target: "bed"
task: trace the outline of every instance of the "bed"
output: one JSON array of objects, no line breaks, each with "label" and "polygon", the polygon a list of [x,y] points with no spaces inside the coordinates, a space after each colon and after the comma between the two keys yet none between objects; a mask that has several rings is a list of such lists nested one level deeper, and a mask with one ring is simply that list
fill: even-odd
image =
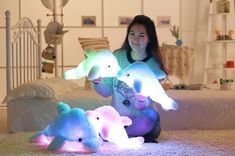
[{"label": "bed", "polygon": [[[57,102],[62,101],[66,102],[72,107],[79,107],[85,110],[94,109],[101,106],[111,104],[111,97],[107,98],[101,97],[92,89],[88,90],[82,87],[79,87],[75,81],[71,81],[60,78],[41,79],[41,32],[40,19],[38,22],[38,26],[36,27],[31,24],[24,24],[19,25],[20,21],[15,27],[11,27],[10,21],[9,12],[6,12],[7,48],[7,95],[4,100],[7,105],[8,128],[9,132],[26,131],[31,131],[40,130],[46,127],[48,124],[57,114],[56,107]],[[153,104],[154,109],[158,110],[160,114],[162,127],[163,130],[199,129],[235,129],[235,92],[209,89],[204,89],[200,90],[167,90],[166,93],[179,104],[179,109],[175,111],[163,111],[159,104]],[[15,28],[19,33],[18,37],[15,37],[13,42],[10,40],[12,32],[11,28]],[[26,42],[20,42],[24,36],[29,36],[26,40]],[[35,60],[30,64],[31,61],[27,61],[29,56],[34,56],[36,57],[28,60]],[[31,21],[27,18],[22,21]],[[28,31],[30,27],[34,29],[29,31]],[[27,27],[27,31],[23,29]],[[32,36],[36,36],[36,38],[32,38]],[[25,47],[35,47],[33,48],[27,48]],[[12,34],[18,34],[17,32]],[[23,32],[26,32],[26,35]]]}]

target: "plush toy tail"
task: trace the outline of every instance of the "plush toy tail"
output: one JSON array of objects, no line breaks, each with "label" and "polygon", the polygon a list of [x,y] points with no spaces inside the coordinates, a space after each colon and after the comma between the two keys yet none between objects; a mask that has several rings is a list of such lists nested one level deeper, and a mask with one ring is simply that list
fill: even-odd
[{"label": "plush toy tail", "polygon": [[60,113],[70,110],[70,106],[67,104],[61,101],[57,103],[57,110],[58,114],[62,114]]},{"label": "plush toy tail", "polygon": [[74,69],[69,70],[64,73],[64,79],[77,79],[76,68]]},{"label": "plush toy tail", "polygon": [[87,75],[85,67],[85,62],[81,62],[77,67],[77,68],[72,69],[65,72],[64,74],[64,78],[67,79],[79,79],[83,77],[87,76]]},{"label": "plush toy tail", "polygon": [[43,144],[48,145],[50,142],[49,141],[44,134],[41,133],[43,132],[36,132],[29,140],[30,143]]},{"label": "plush toy tail", "polygon": [[141,146],[144,142],[144,138],[142,137],[131,137],[133,138],[129,138],[116,143],[120,148],[125,149],[136,149],[141,148]]},{"label": "plush toy tail", "polygon": [[78,69],[79,68],[76,68],[69,70],[65,72],[64,77],[64,79],[81,79],[82,77],[86,77],[84,76],[87,74],[83,73],[84,72]]},{"label": "plush toy tail", "polygon": [[158,102],[160,105],[161,103],[162,108],[166,110],[171,110],[169,109],[176,110],[178,109],[178,104],[173,100],[169,97],[168,98],[167,94],[163,94],[161,95],[160,95],[156,97],[157,96],[151,97],[150,97],[153,101]]}]

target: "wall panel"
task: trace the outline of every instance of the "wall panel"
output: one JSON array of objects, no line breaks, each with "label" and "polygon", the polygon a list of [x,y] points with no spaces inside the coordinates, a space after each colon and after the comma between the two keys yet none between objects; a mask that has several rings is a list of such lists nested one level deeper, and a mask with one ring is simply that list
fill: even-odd
[{"label": "wall panel", "polygon": [[[119,49],[122,44],[126,33],[126,26],[119,26],[118,19],[121,16],[128,16],[133,17],[138,14],[145,14],[151,17],[156,22],[157,16],[172,16],[172,23],[178,25],[180,24],[180,0],[105,0],[70,0],[63,9],[64,16],[63,17],[64,29],[70,31],[64,35],[63,47],[58,45],[59,52],[57,57],[59,61],[58,64],[61,65],[62,61],[65,66],[77,66],[84,58],[84,56],[80,45],[78,41],[78,37],[100,37],[107,36],[110,42],[111,50]],[[12,23],[15,23],[21,17],[26,16],[32,19],[35,25],[38,18],[42,19],[42,25],[44,26],[43,31],[49,22],[53,19],[45,15],[52,12],[43,6],[40,0],[0,0],[0,51],[1,49],[0,58],[0,66],[5,68],[5,10],[11,10],[12,14]],[[168,28],[157,28],[158,36],[160,43],[165,42],[169,44],[174,44],[175,40],[171,35]],[[81,22],[81,16],[96,16],[96,26],[89,28],[82,27]],[[42,36],[44,49],[47,45],[44,41],[44,36]],[[0,89],[0,94],[4,97],[5,92]],[[5,82],[5,75],[1,78],[1,82]],[[63,74],[60,67],[59,74]],[[62,59],[62,50],[63,52],[63,60]],[[67,67],[63,69],[67,71]],[[0,86],[4,86],[1,83]]]},{"label": "wall panel", "polygon": [[118,26],[118,17],[121,16],[129,16],[133,17],[138,14],[141,14],[141,0],[128,0],[130,1],[124,0],[104,0],[104,26]]},{"label": "wall panel", "polygon": [[64,13],[64,24],[68,26],[81,26],[81,16],[96,16],[96,24],[97,26],[101,26],[101,12],[102,8],[101,3],[102,5],[101,0],[70,0],[64,8],[63,7]]}]

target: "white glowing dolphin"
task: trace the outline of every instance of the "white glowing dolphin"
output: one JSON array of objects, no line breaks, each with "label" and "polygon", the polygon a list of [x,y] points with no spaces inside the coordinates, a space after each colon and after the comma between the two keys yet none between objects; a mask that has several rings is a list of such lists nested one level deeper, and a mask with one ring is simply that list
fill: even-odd
[{"label": "white glowing dolphin", "polygon": [[97,51],[93,50],[84,50],[84,52],[87,57],[87,58],[78,65],[77,68],[72,69],[65,72],[64,77],[66,79],[79,79],[83,77],[87,77],[89,80],[93,80],[98,78],[101,77],[116,77],[118,72],[120,69],[120,67],[116,58],[110,50],[104,49],[102,50]]},{"label": "white glowing dolphin", "polygon": [[158,80],[155,75],[147,64],[143,62],[139,61],[138,61],[119,71],[117,78],[122,81],[126,83],[129,86],[133,88],[136,93],[141,95],[147,97],[151,98],[154,101],[158,103],[166,110],[172,109],[175,110],[178,108],[178,104],[173,100],[169,97],[167,95]]}]

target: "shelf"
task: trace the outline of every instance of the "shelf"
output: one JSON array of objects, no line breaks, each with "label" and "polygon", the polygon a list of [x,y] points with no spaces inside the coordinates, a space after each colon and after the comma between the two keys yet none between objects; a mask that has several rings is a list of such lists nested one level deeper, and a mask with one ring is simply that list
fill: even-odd
[{"label": "shelf", "polygon": [[209,41],[207,42],[211,44],[216,43],[235,43],[235,39],[231,40],[217,40]]},{"label": "shelf", "polygon": [[[233,40],[233,34],[228,31],[233,30],[234,32],[234,25],[232,25],[231,21],[232,19],[234,23],[234,20],[235,14],[232,8],[230,11],[232,12],[228,13],[219,13],[213,12],[213,7],[210,2],[210,5],[208,17],[208,34],[205,58],[204,73],[204,83],[206,84],[210,83],[210,82],[213,77],[217,77],[216,80],[218,77],[225,79],[229,77],[233,77],[234,79],[235,72],[235,68],[225,68],[224,63],[228,61],[229,56],[232,55],[231,48],[233,48],[227,45],[229,44],[234,44],[235,42],[235,37]],[[221,63],[222,64],[218,65],[215,60],[212,59],[217,58],[221,59]],[[216,31],[211,29],[217,29],[218,25],[220,25],[218,32],[217,33]],[[213,57],[211,57],[211,56],[214,51]],[[225,39],[223,40],[216,40],[218,39]],[[217,49],[215,51],[215,48],[219,48]],[[216,46],[214,45],[218,45],[218,47]]]},{"label": "shelf", "polygon": [[235,72],[235,68],[222,68],[224,67],[216,68],[212,67],[208,67],[204,69],[207,70],[227,70],[225,71],[229,70],[233,71],[234,70]]},{"label": "shelf", "polygon": [[235,13],[213,13],[209,14],[209,16],[234,16],[235,14]]}]

